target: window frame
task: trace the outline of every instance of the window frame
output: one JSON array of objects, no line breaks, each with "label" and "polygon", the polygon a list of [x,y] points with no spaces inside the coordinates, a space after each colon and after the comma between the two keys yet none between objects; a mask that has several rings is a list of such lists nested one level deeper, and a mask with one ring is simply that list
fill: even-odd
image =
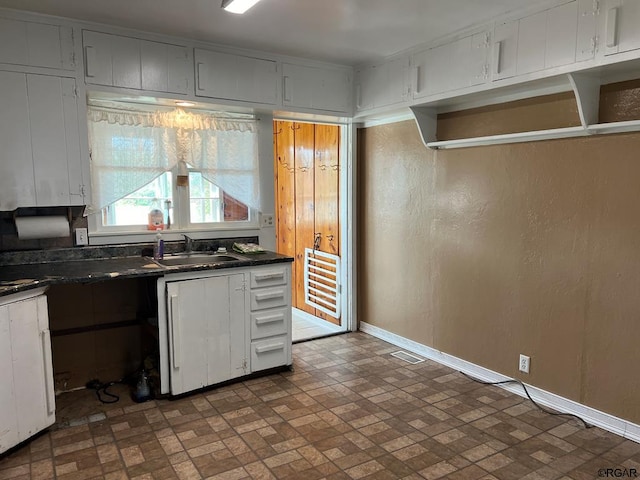
[{"label": "window frame", "polygon": [[[176,166],[169,170],[172,174],[172,194],[173,212],[170,230],[164,228],[163,232],[187,233],[200,232],[222,232],[232,230],[255,230],[259,228],[259,212],[248,206],[248,221],[229,221],[198,223],[192,223],[190,215],[190,186],[182,187],[177,187],[177,178],[180,168]],[[140,235],[154,237],[157,232],[147,229],[147,224],[133,225],[102,225],[102,209],[88,215],[89,236],[105,236]],[[200,172],[200,170],[189,167],[189,172]]]}]

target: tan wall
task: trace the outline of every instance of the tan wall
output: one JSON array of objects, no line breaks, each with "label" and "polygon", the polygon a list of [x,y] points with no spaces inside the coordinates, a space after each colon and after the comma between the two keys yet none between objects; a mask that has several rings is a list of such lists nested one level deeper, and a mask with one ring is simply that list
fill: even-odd
[{"label": "tan wall", "polygon": [[[428,150],[422,143],[413,121],[360,129],[359,190],[359,319],[400,335],[617,416],[640,423],[640,386],[635,373],[640,361],[640,211],[640,133],[442,151]],[[522,375],[517,371],[518,353],[531,355],[531,374]]]}]

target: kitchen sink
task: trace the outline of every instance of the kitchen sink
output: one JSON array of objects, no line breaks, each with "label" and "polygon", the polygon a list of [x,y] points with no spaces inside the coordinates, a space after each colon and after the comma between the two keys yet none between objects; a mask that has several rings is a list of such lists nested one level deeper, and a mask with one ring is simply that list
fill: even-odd
[{"label": "kitchen sink", "polygon": [[179,253],[165,256],[163,259],[153,260],[156,262],[165,266],[188,265],[202,265],[222,263],[247,261],[243,257],[232,255],[201,252],[190,252],[188,253]]}]

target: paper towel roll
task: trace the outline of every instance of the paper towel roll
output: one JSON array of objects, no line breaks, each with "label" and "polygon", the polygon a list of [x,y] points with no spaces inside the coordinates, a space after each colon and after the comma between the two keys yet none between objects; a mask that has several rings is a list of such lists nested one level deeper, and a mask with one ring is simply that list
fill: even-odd
[{"label": "paper towel roll", "polygon": [[70,226],[66,216],[58,215],[60,216],[35,216],[15,217],[15,223],[18,234],[18,238],[22,240],[64,237],[70,236]]}]

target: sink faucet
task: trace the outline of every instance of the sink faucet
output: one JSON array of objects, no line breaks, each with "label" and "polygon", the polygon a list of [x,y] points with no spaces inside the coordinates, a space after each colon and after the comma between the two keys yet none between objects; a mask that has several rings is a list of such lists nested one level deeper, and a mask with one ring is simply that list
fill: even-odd
[{"label": "sink faucet", "polygon": [[190,237],[184,234],[182,234],[185,240],[185,251],[186,253],[190,253],[192,251],[193,245],[193,239]]}]

